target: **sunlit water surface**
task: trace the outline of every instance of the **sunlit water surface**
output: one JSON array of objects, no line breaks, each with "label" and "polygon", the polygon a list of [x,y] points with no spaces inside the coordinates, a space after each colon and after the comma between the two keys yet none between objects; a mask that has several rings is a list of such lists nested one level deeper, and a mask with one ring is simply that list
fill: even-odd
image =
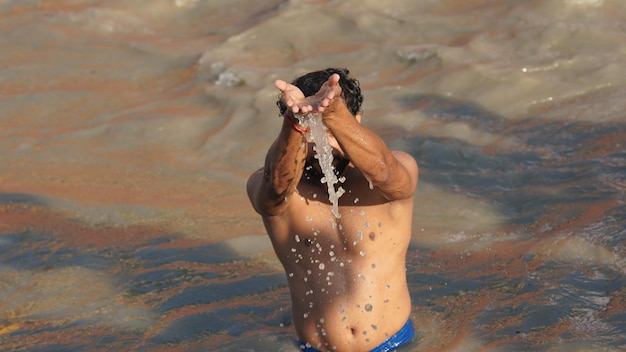
[{"label": "sunlit water surface", "polygon": [[0,350],[22,351],[295,351],[285,276],[273,254],[261,222],[248,204],[244,189],[247,176],[259,166],[280,125],[273,82],[327,66],[347,66],[361,81],[365,96],[363,123],[380,134],[392,148],[405,150],[417,158],[422,172],[415,202],[413,238],[407,265],[418,337],[409,351],[617,351],[626,349],[626,147],[626,2],[619,0],[278,1],[128,0],[0,0]]}]

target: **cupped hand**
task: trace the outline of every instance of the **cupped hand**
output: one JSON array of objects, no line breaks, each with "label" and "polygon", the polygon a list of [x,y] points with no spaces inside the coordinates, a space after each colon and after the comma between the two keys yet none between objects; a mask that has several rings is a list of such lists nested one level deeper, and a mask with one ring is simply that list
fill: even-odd
[{"label": "cupped hand", "polygon": [[339,74],[332,74],[329,78],[321,87],[317,93],[306,98],[303,93],[298,87],[281,80],[277,80],[275,83],[276,88],[280,90],[282,94],[282,98],[284,102],[291,110],[294,114],[321,113],[332,103],[335,98],[341,95],[342,89],[338,83],[340,78]]}]

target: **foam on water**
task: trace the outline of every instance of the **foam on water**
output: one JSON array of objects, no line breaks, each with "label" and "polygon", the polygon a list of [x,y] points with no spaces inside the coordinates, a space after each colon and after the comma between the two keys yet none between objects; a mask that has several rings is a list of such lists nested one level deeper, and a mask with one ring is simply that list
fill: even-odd
[{"label": "foam on water", "polygon": [[340,185],[336,190],[334,185],[344,181],[338,178],[334,171],[332,149],[329,143],[327,135],[323,125],[321,114],[309,114],[297,116],[301,124],[308,127],[309,131],[306,135],[308,141],[314,143],[315,158],[317,159],[324,175],[320,181],[327,184],[329,199],[333,205],[333,214],[336,218],[340,218],[341,216],[338,210],[338,199],[346,192]]}]

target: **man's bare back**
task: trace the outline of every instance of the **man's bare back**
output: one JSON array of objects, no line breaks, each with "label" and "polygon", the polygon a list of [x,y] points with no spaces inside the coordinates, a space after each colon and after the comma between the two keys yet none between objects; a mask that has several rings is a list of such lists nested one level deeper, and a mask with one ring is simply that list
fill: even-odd
[{"label": "man's bare back", "polygon": [[405,256],[410,241],[414,191],[417,183],[418,169],[414,159],[406,153],[389,151],[380,138],[360,124],[360,114],[351,113],[347,108],[336,76],[332,75],[315,96],[307,99],[281,80],[276,85],[283,95],[283,100],[293,113],[310,112],[322,113],[331,144],[335,149],[335,158],[345,163],[336,165],[345,180],[342,186],[346,192],[339,200],[339,218],[334,216],[325,185],[320,182],[321,174],[312,152],[288,116],[279,136],[268,153],[265,167],[252,175],[248,183],[248,192],[254,208],[261,214],[277,255],[286,271],[291,294],[294,325],[300,340],[309,347],[324,351],[370,351],[402,329],[410,316],[411,304],[405,273]]}]

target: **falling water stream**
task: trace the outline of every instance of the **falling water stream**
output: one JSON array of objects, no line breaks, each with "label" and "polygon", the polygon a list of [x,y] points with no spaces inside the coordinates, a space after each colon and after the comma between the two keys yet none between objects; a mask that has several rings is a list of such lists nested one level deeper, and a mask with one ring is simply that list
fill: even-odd
[{"label": "falling water stream", "polygon": [[339,219],[341,216],[338,209],[338,200],[346,191],[340,186],[335,190],[335,184],[344,182],[344,177],[337,178],[333,164],[332,146],[330,146],[327,133],[324,127],[322,117],[319,113],[315,114],[307,113],[309,114],[297,116],[300,124],[309,128],[309,132],[306,135],[308,142],[314,143],[315,158],[317,159],[324,175],[319,182],[326,183],[328,190],[328,195],[329,199],[333,205],[332,211],[334,216]]}]

